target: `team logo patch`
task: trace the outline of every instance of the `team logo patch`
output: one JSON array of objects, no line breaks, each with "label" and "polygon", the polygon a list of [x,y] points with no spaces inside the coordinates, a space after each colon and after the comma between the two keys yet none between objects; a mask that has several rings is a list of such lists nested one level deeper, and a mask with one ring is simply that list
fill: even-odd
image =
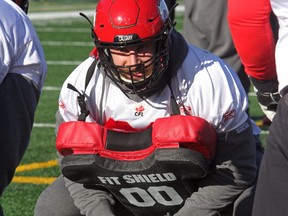
[{"label": "team logo patch", "polygon": [[236,113],[237,112],[233,109],[234,110],[227,111],[223,116],[223,123],[224,123],[230,119],[235,117]]},{"label": "team logo patch", "polygon": [[143,105],[139,105],[141,106],[136,107],[135,111],[136,111],[134,115],[137,116],[143,116],[144,114],[143,113],[145,109]]}]

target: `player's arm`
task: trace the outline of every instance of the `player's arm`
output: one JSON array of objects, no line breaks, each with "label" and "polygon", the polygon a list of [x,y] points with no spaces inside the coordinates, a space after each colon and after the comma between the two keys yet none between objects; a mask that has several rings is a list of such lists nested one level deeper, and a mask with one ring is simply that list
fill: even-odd
[{"label": "player's arm", "polygon": [[21,74],[16,74],[8,73],[4,79],[0,86],[0,105],[1,109],[0,116],[0,150],[1,154],[0,161],[1,166],[0,173],[0,186],[1,184],[0,193],[2,193],[2,189],[6,187],[11,181],[16,168],[19,164],[29,143],[32,128],[34,120],[34,116],[39,97],[39,93],[32,83],[32,82],[26,79]]},{"label": "player's arm", "polygon": [[213,216],[233,202],[243,191],[254,183],[256,176],[256,149],[250,119],[248,119],[244,124],[234,130],[224,133],[218,134],[218,140],[214,163],[210,174],[200,184],[198,192],[193,193],[191,197],[187,199],[183,207],[179,211],[175,216],[180,216],[190,215],[188,216],[198,215]]},{"label": "player's arm", "polygon": [[[70,181],[70,180],[64,177],[65,184],[70,194],[70,196],[73,198],[75,206],[80,209],[81,214],[88,216],[114,216],[113,210],[113,206],[115,202],[110,194],[104,191],[100,190],[85,188],[82,184]],[[60,124],[64,121],[62,117],[58,111],[56,114],[56,135]],[[63,159],[63,156],[58,153],[59,159],[59,164],[61,164],[61,160]]]},{"label": "player's arm", "polygon": [[277,43],[275,54],[276,63],[276,67],[279,84],[279,91],[283,97],[288,91],[288,75],[287,71],[288,63],[286,59],[287,54],[288,36],[288,22],[287,18],[288,8],[288,1],[270,0],[273,11],[278,19],[279,25],[279,37]]}]

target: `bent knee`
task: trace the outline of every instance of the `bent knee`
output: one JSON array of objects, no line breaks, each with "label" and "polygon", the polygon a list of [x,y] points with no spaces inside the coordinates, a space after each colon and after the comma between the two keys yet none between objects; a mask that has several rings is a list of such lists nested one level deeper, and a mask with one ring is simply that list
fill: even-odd
[{"label": "bent knee", "polygon": [[81,216],[80,211],[74,204],[73,199],[69,196],[68,192],[68,190],[66,194],[63,190],[67,188],[62,189],[58,188],[58,189],[54,187],[54,183],[53,185],[48,186],[40,195],[37,200],[34,210],[34,216]]}]

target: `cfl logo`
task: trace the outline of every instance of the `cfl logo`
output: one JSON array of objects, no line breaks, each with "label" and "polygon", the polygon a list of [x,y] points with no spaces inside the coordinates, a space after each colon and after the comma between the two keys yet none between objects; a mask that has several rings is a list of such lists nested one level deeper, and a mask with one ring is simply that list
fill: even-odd
[{"label": "cfl logo", "polygon": [[140,117],[144,116],[143,112],[135,112],[135,114],[134,115],[139,117],[142,116]]},{"label": "cfl logo", "polygon": [[141,104],[138,108],[137,106],[135,110],[137,111],[133,114],[136,116],[142,116],[140,117],[144,116],[144,112],[143,114],[144,110],[144,108]]}]

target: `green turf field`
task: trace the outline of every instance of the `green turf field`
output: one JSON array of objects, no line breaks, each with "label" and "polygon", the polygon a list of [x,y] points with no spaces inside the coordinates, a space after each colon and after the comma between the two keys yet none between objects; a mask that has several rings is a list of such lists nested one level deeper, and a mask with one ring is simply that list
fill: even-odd
[{"label": "green turf field", "polygon": [[[1,202],[4,208],[5,216],[32,216],[35,203],[37,198],[43,189],[55,178],[59,175],[60,171],[56,161],[56,157],[54,127],[54,115],[57,109],[58,96],[62,83],[72,70],[82,61],[86,59],[93,46],[89,30],[89,23],[83,18],[79,17],[79,19],[65,19],[42,21],[32,20],[43,46],[48,64],[48,74],[36,114],[35,123],[32,133],[30,145],[15,175],[13,182],[5,192]],[[31,1],[30,12],[36,12],[67,10],[85,10],[89,9],[94,10],[95,4],[91,0],[81,4],[76,2],[67,4],[68,0],[64,5],[54,1]],[[251,107],[250,110],[251,116],[256,119],[262,116],[262,114],[254,96],[250,96]],[[183,13],[176,13],[177,19],[177,29],[182,31],[182,23]],[[262,137],[264,145],[266,134],[264,130]]]}]

